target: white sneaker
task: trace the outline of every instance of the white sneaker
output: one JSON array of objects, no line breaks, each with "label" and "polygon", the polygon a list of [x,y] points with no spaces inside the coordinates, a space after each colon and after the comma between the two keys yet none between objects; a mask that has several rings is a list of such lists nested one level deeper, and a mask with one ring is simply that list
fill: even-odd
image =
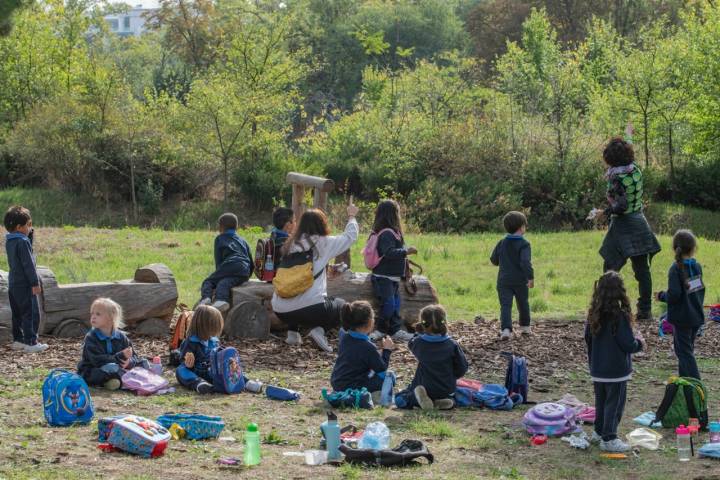
[{"label": "white sneaker", "polygon": [[603,441],[599,444],[602,451],[614,453],[621,453],[626,452],[630,450],[630,446],[618,438],[610,441]]},{"label": "white sneaker", "polygon": [[230,308],[230,304],[228,302],[222,301],[217,301],[211,305],[218,310],[222,313],[226,312]]},{"label": "white sneaker", "polygon": [[302,338],[299,332],[295,331],[288,330],[287,335],[285,342],[287,344],[293,346],[300,346],[302,343]]},{"label": "white sneaker", "polygon": [[14,341],[10,346],[11,349],[16,351],[23,350],[26,346],[27,345],[21,342]]},{"label": "white sneaker", "polygon": [[382,339],[382,338],[386,335],[378,330],[374,330],[369,336],[369,338],[373,341],[378,341]]},{"label": "white sneaker", "polygon": [[434,407],[434,403],[432,399],[430,399],[424,386],[420,385],[415,388],[413,392],[417,402],[422,410],[432,410]]},{"label": "white sneaker", "polygon": [[318,347],[326,352],[331,353],[333,350],[325,336],[325,330],[321,327],[314,327],[309,333],[309,337],[316,343]]},{"label": "white sneaker", "polygon": [[529,326],[520,326],[519,329],[521,335],[531,335],[531,327]]},{"label": "white sneaker", "polygon": [[46,344],[38,343],[34,345],[25,345],[23,348],[24,352],[29,353],[37,353],[42,352],[48,349],[48,345]]},{"label": "white sneaker", "polygon": [[213,302],[212,301],[211,299],[206,297],[206,298],[201,299],[198,303],[198,306],[205,305],[209,305]]},{"label": "white sneaker", "polygon": [[602,436],[597,433],[597,432],[593,430],[591,435],[590,442],[590,443],[595,444],[600,444],[602,441]]},{"label": "white sneaker", "polygon": [[510,329],[506,329],[508,328],[502,330],[500,337],[501,340],[509,340],[511,337],[511,333]]},{"label": "white sneaker", "polygon": [[402,342],[406,343],[410,341],[415,336],[405,330],[399,330],[394,334],[391,337],[394,342]]}]

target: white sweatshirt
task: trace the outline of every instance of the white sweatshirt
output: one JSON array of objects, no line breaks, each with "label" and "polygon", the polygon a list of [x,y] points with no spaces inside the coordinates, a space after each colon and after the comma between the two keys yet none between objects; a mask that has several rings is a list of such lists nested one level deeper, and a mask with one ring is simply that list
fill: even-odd
[{"label": "white sweatshirt", "polygon": [[323,272],[314,281],[312,287],[303,293],[293,298],[281,298],[274,292],[272,302],[273,310],[278,313],[293,312],[311,306],[324,303],[327,296],[327,284],[326,267],[334,258],[348,250],[358,240],[359,228],[357,221],[353,218],[348,221],[344,233],[338,236],[303,236],[299,243],[295,243],[290,249],[289,253],[295,253],[309,250],[314,243],[315,257],[313,261],[313,275]]}]

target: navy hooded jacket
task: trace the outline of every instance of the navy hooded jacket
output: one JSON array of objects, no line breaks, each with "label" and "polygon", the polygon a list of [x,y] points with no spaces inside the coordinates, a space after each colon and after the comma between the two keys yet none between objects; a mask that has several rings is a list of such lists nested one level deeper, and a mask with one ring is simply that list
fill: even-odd
[{"label": "navy hooded jacket", "polygon": [[585,328],[585,338],[587,349],[590,373],[594,381],[616,382],[628,380],[632,373],[632,361],[631,354],[639,352],[643,349],[640,341],[635,338],[627,314],[618,311],[617,325],[613,328],[610,321],[604,324],[597,335],[593,335],[587,322]]},{"label": "navy hooded jacket", "polygon": [[9,267],[9,288],[31,288],[40,284],[36,268],[31,238],[21,233],[15,232],[6,234],[6,250]]}]

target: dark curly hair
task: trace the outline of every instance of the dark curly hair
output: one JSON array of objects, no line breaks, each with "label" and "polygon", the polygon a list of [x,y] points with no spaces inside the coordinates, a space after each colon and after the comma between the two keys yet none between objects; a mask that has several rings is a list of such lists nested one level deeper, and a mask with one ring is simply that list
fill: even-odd
[{"label": "dark curly hair", "polygon": [[345,330],[354,330],[364,327],[374,320],[374,313],[372,307],[368,301],[356,301],[351,303],[347,303],[343,306],[341,315],[342,321],[342,325]]},{"label": "dark curly hair", "polygon": [[617,272],[613,271],[608,271],[599,278],[595,285],[590,307],[588,313],[588,323],[592,334],[597,335],[604,326],[609,323],[614,332],[617,327],[619,313],[624,313],[632,325],[633,320],[630,303],[626,290],[622,276]]},{"label": "dark curly hair", "polygon": [[634,150],[632,145],[619,137],[611,138],[603,150],[603,159],[608,166],[613,167],[627,166],[635,161],[634,154]]}]

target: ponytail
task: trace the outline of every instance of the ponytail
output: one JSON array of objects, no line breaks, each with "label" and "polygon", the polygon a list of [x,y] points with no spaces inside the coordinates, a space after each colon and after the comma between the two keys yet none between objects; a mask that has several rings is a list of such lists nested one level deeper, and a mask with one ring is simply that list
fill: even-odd
[{"label": "ponytail", "polygon": [[684,257],[692,257],[697,249],[697,241],[693,233],[689,230],[678,230],[673,237],[672,247],[675,253],[675,263],[681,275],[683,287],[687,290],[689,287],[689,275],[684,263]]},{"label": "ponytail", "polygon": [[440,305],[431,305],[423,308],[420,313],[420,320],[414,327],[417,332],[430,334],[445,335],[447,334],[447,315],[445,309]]},{"label": "ponytail", "polygon": [[342,308],[341,315],[343,328],[347,331],[354,330],[364,327],[374,319],[374,313],[371,305],[366,301],[357,301],[350,303],[345,303]]}]

